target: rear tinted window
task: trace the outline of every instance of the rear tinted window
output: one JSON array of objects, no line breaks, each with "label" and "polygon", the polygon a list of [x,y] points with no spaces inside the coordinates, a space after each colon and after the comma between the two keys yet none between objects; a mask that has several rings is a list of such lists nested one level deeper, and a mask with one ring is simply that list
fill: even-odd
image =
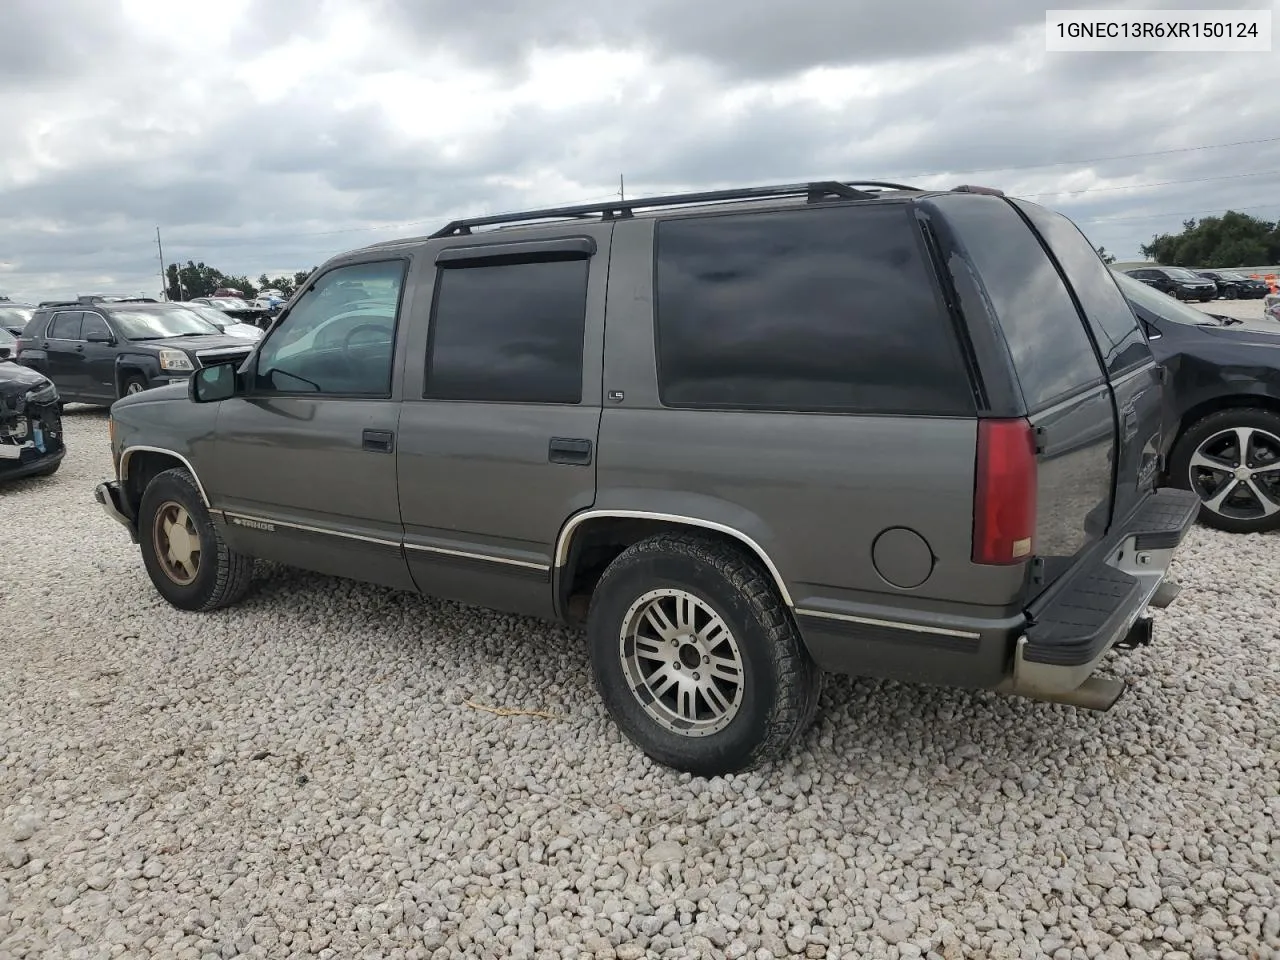
[{"label": "rear tinted window", "polygon": [[656,254],[657,340],[660,398],[667,406],[946,415],[973,413],[972,390],[949,317],[936,294],[933,277],[922,256],[920,239],[907,207],[898,203],[724,215],[664,221],[658,225]]},{"label": "rear tinted window", "polygon": [[1103,375],[1083,322],[1054,264],[1025,223],[1004,200],[989,197],[953,195],[936,198],[933,203],[943,212],[977,270],[1000,323],[1027,407],[1034,411],[1087,386],[1100,382]]},{"label": "rear tinted window", "polygon": [[587,292],[590,260],[576,259],[441,268],[430,338],[425,397],[435,399],[522,403],[575,404],[581,402]]},{"label": "rear tinted window", "polygon": [[[1112,273],[1077,226],[1067,218],[1040,206],[1022,201],[1016,201],[1042,236],[1064,271],[1083,307],[1109,371],[1113,375],[1150,360],[1151,353],[1136,317],[1118,287]],[[1200,279],[1187,270],[1188,278]]]},{"label": "rear tinted window", "polygon": [[50,339],[73,340],[80,340],[81,320],[81,312],[61,312],[54,315],[52,322],[46,335]]}]

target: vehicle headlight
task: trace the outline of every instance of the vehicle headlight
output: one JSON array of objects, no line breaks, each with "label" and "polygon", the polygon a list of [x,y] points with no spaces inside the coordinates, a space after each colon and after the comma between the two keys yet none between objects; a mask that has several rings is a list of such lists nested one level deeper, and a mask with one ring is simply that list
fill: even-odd
[{"label": "vehicle headlight", "polygon": [[185,371],[189,372],[194,369],[190,359],[183,351],[174,349],[162,349],[159,355],[161,369],[172,371]]}]

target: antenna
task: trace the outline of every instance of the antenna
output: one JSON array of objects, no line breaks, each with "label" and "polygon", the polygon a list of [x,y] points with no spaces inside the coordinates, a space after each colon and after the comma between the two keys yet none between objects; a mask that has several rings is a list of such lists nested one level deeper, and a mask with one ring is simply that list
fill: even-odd
[{"label": "antenna", "polygon": [[161,295],[164,300],[168,300],[167,289],[167,279],[165,275],[165,264],[162,250],[160,229],[157,225],[156,232],[157,244],[160,262],[160,277],[162,282],[161,291]]}]

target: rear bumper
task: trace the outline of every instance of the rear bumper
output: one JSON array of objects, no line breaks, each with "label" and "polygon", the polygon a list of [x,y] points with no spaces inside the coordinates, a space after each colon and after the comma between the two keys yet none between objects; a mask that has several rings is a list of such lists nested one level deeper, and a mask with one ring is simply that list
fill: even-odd
[{"label": "rear bumper", "polygon": [[1092,698],[1087,685],[1100,660],[1119,643],[1128,639],[1143,642],[1150,638],[1149,607],[1167,605],[1177,594],[1166,578],[1174,553],[1199,512],[1200,499],[1188,491],[1164,488],[1149,497],[1120,530],[1110,535],[1106,549],[1065,576],[1032,610],[1029,624],[1015,642],[1012,673],[1000,689],[1011,694],[1070,702]]},{"label": "rear bumper", "polygon": [[125,499],[122,495],[118,482],[114,481],[110,481],[97,484],[94,491],[94,497],[108,515],[125,527],[134,543],[138,542],[136,527]]}]

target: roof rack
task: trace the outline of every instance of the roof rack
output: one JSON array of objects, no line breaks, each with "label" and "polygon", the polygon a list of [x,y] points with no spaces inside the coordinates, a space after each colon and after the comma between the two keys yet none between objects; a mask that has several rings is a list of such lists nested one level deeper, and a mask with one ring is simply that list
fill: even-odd
[{"label": "roof rack", "polygon": [[42,301],[37,304],[37,308],[79,306],[105,303],[109,304],[120,303],[155,303],[160,302],[154,298],[144,297],[127,297],[91,294],[93,295],[80,295],[74,300],[56,300]]},{"label": "roof rack", "polygon": [[919,188],[883,181],[818,181],[805,183],[753,187],[697,192],[542,209],[513,213],[498,214],[454,220],[441,229],[429,235],[430,239],[470,234],[474,227],[521,223],[553,219],[584,219],[598,217],[603,221],[631,218],[638,209],[714,203],[723,201],[756,200],[804,196],[808,203],[826,202],[834,199],[857,200],[875,199],[877,193],[862,188],[896,191],[913,191]]}]

